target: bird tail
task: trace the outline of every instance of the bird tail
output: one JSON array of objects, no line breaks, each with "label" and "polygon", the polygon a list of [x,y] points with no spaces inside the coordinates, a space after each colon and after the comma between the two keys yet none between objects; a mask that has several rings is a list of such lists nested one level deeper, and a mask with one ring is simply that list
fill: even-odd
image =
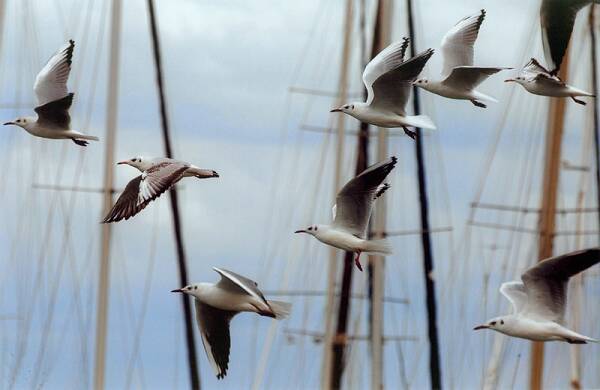
[{"label": "bird tail", "polygon": [[387,239],[380,239],[376,240],[364,240],[362,251],[365,252],[385,254],[392,254],[392,249],[391,245]]},{"label": "bird tail", "polygon": [[480,92],[476,92],[475,95],[475,99],[494,103],[498,103],[498,100],[495,98],[488,95],[484,94]]},{"label": "bird tail", "polygon": [[427,116],[425,115],[417,115],[415,116],[406,116],[404,119],[405,125],[419,128],[430,129],[436,129],[436,127],[432,120]]},{"label": "bird tail", "polygon": [[290,313],[291,309],[291,303],[279,301],[275,301],[269,300],[267,302],[271,309],[275,317],[275,319],[283,319],[287,317]]},{"label": "bird tail", "polygon": [[572,95],[577,96],[584,96],[595,97],[595,95],[591,93],[585,91],[571,86],[569,86],[569,91]]},{"label": "bird tail", "polygon": [[100,141],[98,137],[85,134],[79,132],[73,131],[74,135],[74,138],[79,139],[96,141]]}]

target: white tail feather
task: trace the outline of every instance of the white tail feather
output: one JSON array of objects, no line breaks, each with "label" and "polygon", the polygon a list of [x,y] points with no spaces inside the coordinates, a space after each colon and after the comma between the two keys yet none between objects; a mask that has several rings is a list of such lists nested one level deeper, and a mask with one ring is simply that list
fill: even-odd
[{"label": "white tail feather", "polygon": [[427,116],[425,115],[417,115],[415,116],[406,116],[404,119],[405,125],[410,126],[427,129],[436,129],[436,127],[432,120]]},{"label": "white tail feather", "polygon": [[267,301],[276,319],[283,319],[287,317],[290,313],[291,309],[291,303],[279,301],[275,301],[269,300]]},{"label": "white tail feather", "polygon": [[379,253],[384,254],[392,254],[392,247],[387,239],[380,239],[376,240],[368,240],[364,241],[363,248],[363,252]]},{"label": "white tail feather", "polygon": [[85,134],[74,131],[73,130],[74,136],[74,138],[79,139],[88,140],[99,141],[99,139],[98,137]]}]

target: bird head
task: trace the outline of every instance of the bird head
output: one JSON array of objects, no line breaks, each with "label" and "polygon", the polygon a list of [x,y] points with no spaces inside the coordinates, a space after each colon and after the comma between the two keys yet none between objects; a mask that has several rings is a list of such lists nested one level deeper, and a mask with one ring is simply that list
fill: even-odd
[{"label": "bird head", "polygon": [[143,171],[147,168],[148,162],[145,158],[141,156],[139,156],[126,160],[121,161],[116,164],[121,165],[129,165],[141,171]]},{"label": "bird head", "polygon": [[191,284],[179,289],[170,290],[172,291],[170,292],[177,293],[182,293],[194,296],[198,296],[200,292],[200,284]]},{"label": "bird head", "polygon": [[301,229],[294,232],[295,233],[304,233],[309,234],[314,236],[317,234],[319,227],[319,225],[311,225],[305,229]]},{"label": "bird head", "polygon": [[15,125],[23,128],[27,128],[30,125],[35,122],[35,118],[25,117],[19,117],[15,119],[15,120],[4,123],[3,125]]},{"label": "bird head", "polygon": [[499,317],[493,318],[489,320],[484,324],[479,325],[473,328],[473,330],[490,329],[496,330],[502,332],[507,325],[508,319],[508,317],[504,316],[503,317]]},{"label": "bird head", "polygon": [[331,112],[341,112],[345,113],[350,114],[355,110],[355,104],[346,104],[344,105],[333,109],[329,111]]}]

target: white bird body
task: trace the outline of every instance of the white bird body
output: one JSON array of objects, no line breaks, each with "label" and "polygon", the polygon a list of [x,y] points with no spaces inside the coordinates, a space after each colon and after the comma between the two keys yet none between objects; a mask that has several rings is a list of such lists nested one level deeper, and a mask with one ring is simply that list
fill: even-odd
[{"label": "white bird body", "polygon": [[368,92],[367,101],[346,104],[330,112],[343,112],[363,122],[381,127],[390,128],[402,127],[407,135],[414,139],[417,133],[407,129],[408,126],[430,129],[436,128],[431,119],[423,115],[413,116],[407,115],[405,108],[409,98],[413,83],[433,53],[430,49],[404,62],[404,57],[408,44],[409,39],[404,37],[403,41],[394,43],[385,48],[366,65],[362,76],[363,82]]},{"label": "white bird body", "polygon": [[32,135],[43,138],[54,139],[77,139],[92,140],[99,141],[98,137],[89,135],[70,129],[61,129],[40,125],[35,117],[24,117],[20,119],[23,121],[19,126]]},{"label": "white bird body", "polygon": [[326,244],[346,251],[355,252],[370,252],[368,242],[368,240],[365,240],[343,230],[333,228],[329,225],[317,225],[317,230],[314,236],[320,241]]},{"label": "white bird body", "polygon": [[430,80],[422,78],[415,81],[414,85],[433,93],[447,98],[461,100],[468,100],[478,107],[487,107],[480,101],[497,102],[495,98],[477,91],[476,87],[492,75],[502,70],[511,69],[506,67],[483,67],[473,66],[474,58],[474,46],[480,28],[485,16],[485,10],[481,10],[479,14],[470,16],[462,19],[444,36],[441,46],[444,61],[441,80]]},{"label": "white bird body", "polygon": [[513,314],[493,318],[485,324],[477,326],[474,330],[485,329],[491,329],[510,336],[536,341],[562,341],[574,344],[584,344],[588,342],[598,342],[598,340],[585,336],[567,328],[564,324],[564,315],[566,310],[567,292],[569,278],[600,262],[600,249],[595,248],[574,252],[541,261],[521,275],[522,281],[515,281],[503,283],[499,291],[510,301],[513,307]]},{"label": "white bird body", "polygon": [[562,85],[556,84],[552,84],[536,82],[534,79],[530,81],[518,82],[520,84],[529,92],[533,94],[544,96],[555,97],[561,97],[584,96],[593,97],[594,95],[590,93],[563,83]]},{"label": "white bird body", "polygon": [[229,290],[218,287],[216,283],[197,283],[198,289],[190,293],[194,298],[203,303],[225,311],[262,313],[270,311],[269,306],[262,300],[252,295],[247,294],[243,291]]}]

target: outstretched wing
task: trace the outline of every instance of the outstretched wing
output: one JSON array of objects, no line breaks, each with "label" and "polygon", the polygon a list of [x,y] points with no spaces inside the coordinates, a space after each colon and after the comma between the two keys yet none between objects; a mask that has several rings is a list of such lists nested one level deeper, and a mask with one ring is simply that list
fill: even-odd
[{"label": "outstretched wing", "polygon": [[348,182],[337,195],[336,202],[336,216],[333,223],[335,227],[355,235],[359,237],[363,237],[370,217],[373,201],[379,196],[390,186],[382,185],[383,181],[394,167],[397,161],[396,157],[390,157],[389,159],[373,165]]},{"label": "outstretched wing", "polygon": [[500,292],[510,301],[513,307],[513,314],[516,314],[522,311],[525,306],[527,302],[527,295],[525,287],[523,283],[516,281],[502,283],[500,288]]},{"label": "outstretched wing", "polygon": [[74,41],[70,40],[67,44],[51,57],[47,63],[37,76],[34,85],[34,90],[38,102],[38,106],[43,106],[48,103],[64,98],[68,95],[67,83],[71,68],[72,59],[74,48]]},{"label": "outstretched wing", "polygon": [[65,130],[70,128],[70,121],[69,108],[71,107],[74,95],[73,93],[70,93],[63,98],[44,104],[46,105],[39,106],[34,109],[38,116],[37,123],[45,128]]},{"label": "outstretched wing", "polygon": [[512,68],[500,67],[484,67],[460,66],[452,69],[450,75],[442,82],[445,84],[454,88],[462,90],[471,90],[478,86],[482,82],[490,76],[502,70],[510,69]]},{"label": "outstretched wing", "polygon": [[442,77],[445,78],[449,76],[453,68],[460,66],[472,66],[474,58],[474,44],[478,36],[478,32],[485,17],[485,10],[482,9],[480,13],[465,18],[460,21],[446,34],[442,40],[441,47],[443,58],[443,64]]},{"label": "outstretched wing", "polygon": [[367,104],[370,104],[373,99],[373,92],[372,85],[379,77],[401,65],[404,60],[405,55],[409,42],[409,38],[403,38],[402,41],[396,42],[388,46],[375,56],[366,66],[362,75],[363,81],[368,93]]},{"label": "outstretched wing", "polygon": [[268,307],[268,304],[263,294],[258,288],[258,284],[254,281],[228,270],[220,268],[214,267],[212,269],[221,275],[221,280],[217,284],[217,286],[226,290],[246,293],[264,302]]}]

